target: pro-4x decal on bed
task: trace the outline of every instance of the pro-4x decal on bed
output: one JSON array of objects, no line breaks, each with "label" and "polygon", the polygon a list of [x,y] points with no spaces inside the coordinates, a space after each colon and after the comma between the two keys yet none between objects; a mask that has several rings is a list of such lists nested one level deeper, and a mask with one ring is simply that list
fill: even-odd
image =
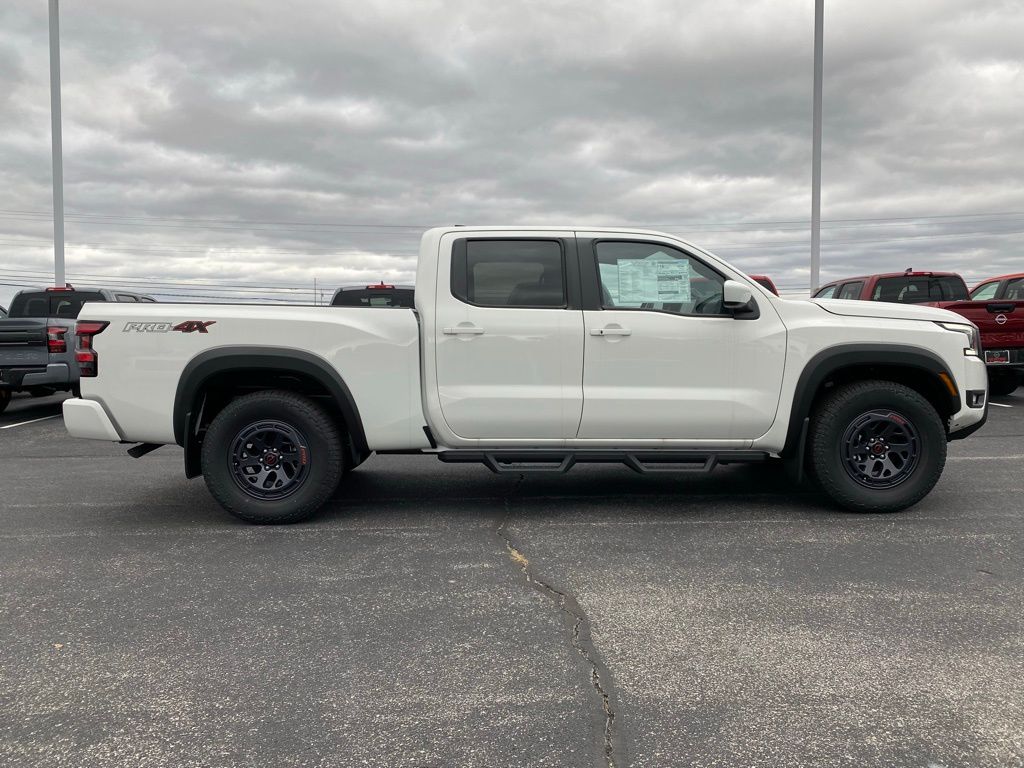
[{"label": "pro-4x decal on bed", "polygon": [[174,325],[168,322],[129,322],[124,325],[123,332],[155,332],[162,333],[172,331],[177,331],[185,333],[199,332],[200,333],[208,333],[207,328],[217,321],[204,321],[188,320]]},{"label": "pro-4x decal on bed", "polygon": [[180,331],[184,333],[190,333],[195,332],[204,333],[208,333],[207,327],[215,323],[217,321],[197,321],[191,320],[180,323],[172,328],[173,331]]}]

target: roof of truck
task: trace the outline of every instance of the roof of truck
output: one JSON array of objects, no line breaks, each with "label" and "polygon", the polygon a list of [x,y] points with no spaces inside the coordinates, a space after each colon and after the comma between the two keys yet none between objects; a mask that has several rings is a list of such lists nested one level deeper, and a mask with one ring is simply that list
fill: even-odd
[{"label": "roof of truck", "polygon": [[977,285],[987,284],[987,283],[1013,279],[1024,278],[1024,273],[1013,273],[996,277],[993,277],[978,281]]},{"label": "roof of truck", "polygon": [[901,272],[882,273],[858,276],[840,278],[824,284],[820,287],[825,287],[829,285],[857,281],[865,281],[873,279],[898,278],[901,277],[962,277],[957,273],[953,272],[933,271],[918,271],[909,270]]}]

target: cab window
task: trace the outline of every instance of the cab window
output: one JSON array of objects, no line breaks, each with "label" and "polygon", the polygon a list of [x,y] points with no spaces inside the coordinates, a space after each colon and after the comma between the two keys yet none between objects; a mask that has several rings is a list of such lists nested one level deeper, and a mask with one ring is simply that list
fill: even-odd
[{"label": "cab window", "polygon": [[837,287],[836,285],[830,285],[823,288],[817,293],[815,294],[814,298],[833,298]]},{"label": "cab window", "polygon": [[988,300],[994,298],[999,288],[999,281],[995,281],[986,283],[978,287],[972,292],[971,297],[972,300]]},{"label": "cab window", "polygon": [[1008,282],[1006,288],[1003,298],[1010,300],[1024,300],[1024,278],[1018,278]]},{"label": "cab window", "polygon": [[854,300],[859,299],[864,285],[862,281],[857,282],[852,282],[844,284],[835,297],[839,299]]},{"label": "cab window", "polygon": [[452,294],[463,302],[482,307],[554,308],[567,307],[565,284],[565,261],[561,243],[556,240],[524,240],[479,240],[455,241],[452,257]]},{"label": "cab window", "polygon": [[652,310],[684,315],[723,315],[723,289],[725,278],[717,272],[690,255],[664,244],[629,241],[600,241],[595,247],[600,279],[602,307],[606,309],[633,309]]}]

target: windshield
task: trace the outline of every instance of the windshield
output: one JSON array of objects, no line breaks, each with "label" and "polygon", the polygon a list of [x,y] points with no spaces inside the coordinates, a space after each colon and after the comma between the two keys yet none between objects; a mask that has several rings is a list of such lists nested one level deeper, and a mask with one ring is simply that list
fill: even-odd
[{"label": "windshield", "polygon": [[872,295],[872,300],[877,301],[904,303],[924,303],[944,301],[968,301],[968,293],[964,281],[957,275],[941,276],[922,276],[904,276],[878,279]]}]

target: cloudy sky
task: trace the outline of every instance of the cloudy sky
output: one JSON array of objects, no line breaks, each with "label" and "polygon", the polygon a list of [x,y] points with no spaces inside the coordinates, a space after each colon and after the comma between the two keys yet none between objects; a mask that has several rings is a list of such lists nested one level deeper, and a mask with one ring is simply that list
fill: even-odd
[{"label": "cloudy sky", "polygon": [[[72,283],[137,285],[170,300],[177,293],[312,301],[314,285],[411,280],[419,234],[427,226],[453,223],[631,224],[683,234],[751,272],[769,273],[787,290],[807,286],[813,1],[541,0],[536,2],[460,0],[201,0],[61,0],[67,261]],[[960,270],[969,281],[1024,266],[1024,2],[826,0],[823,184],[823,278],[910,267]],[[23,284],[45,284],[53,272],[46,0],[3,0],[0,11],[0,304]]]}]

